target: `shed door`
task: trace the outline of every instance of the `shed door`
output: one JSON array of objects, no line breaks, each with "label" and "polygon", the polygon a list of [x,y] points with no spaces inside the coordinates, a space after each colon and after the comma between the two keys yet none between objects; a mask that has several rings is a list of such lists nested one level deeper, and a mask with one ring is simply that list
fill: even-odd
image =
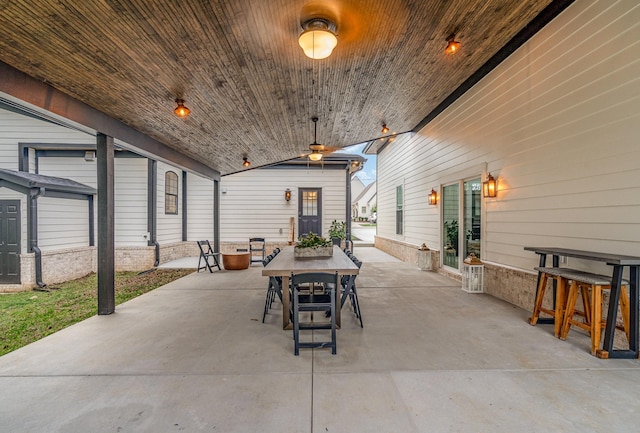
[{"label": "shed door", "polygon": [[0,283],[7,284],[20,284],[20,200],[0,200]]},{"label": "shed door", "polygon": [[321,222],[321,189],[311,189],[301,188],[299,191],[299,229],[298,236],[311,232],[321,236]]}]

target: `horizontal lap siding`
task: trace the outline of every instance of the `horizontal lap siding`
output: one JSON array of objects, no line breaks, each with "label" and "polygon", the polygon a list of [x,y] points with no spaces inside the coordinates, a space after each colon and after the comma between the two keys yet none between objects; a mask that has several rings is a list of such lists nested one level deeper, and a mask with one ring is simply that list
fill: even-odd
[{"label": "horizontal lap siding", "polygon": [[144,158],[116,158],[114,162],[114,186],[115,242],[116,246],[146,246],[148,241],[145,237],[148,231],[147,224],[147,180],[148,160]]},{"label": "horizontal lap siding", "polygon": [[[484,258],[489,261],[530,270],[537,262],[537,256],[523,250],[524,245],[545,245],[637,255],[640,243],[640,111],[640,5],[633,0],[614,2],[576,2],[415,136],[394,142],[382,152],[378,161],[378,234],[394,238],[395,185],[405,180],[405,240],[417,244],[427,240],[428,246],[439,246],[439,206],[426,205],[428,191],[458,174],[462,178],[483,165],[499,180],[498,198],[483,201],[486,212],[483,223]],[[574,261],[571,266],[593,268],[593,263]]]},{"label": "horizontal lap siding", "polygon": [[87,246],[89,245],[89,240],[88,201],[84,200],[76,200],[49,198],[47,196],[38,198],[38,245],[42,251],[49,251],[59,249]]},{"label": "horizontal lap siding", "polygon": [[97,189],[96,161],[85,161],[84,158],[74,157],[49,157],[45,158],[41,157],[38,160],[39,169],[38,173],[44,175],[70,179],[92,187]]},{"label": "horizontal lap siding", "polygon": [[[264,237],[273,242],[286,242],[288,238],[290,217],[295,217],[295,236],[298,237],[298,188],[322,188],[322,234],[327,235],[330,224],[334,219],[344,221],[346,213],[346,175],[344,170],[311,170],[303,169],[257,169],[222,177],[221,190],[227,190],[221,196],[221,240],[228,242],[245,241],[254,236]],[[288,187],[292,192],[290,202],[285,202],[284,193]]]},{"label": "horizontal lap siding", "polygon": [[[182,171],[163,162],[158,162],[157,166],[158,180],[157,192],[158,196],[157,201],[157,239],[160,245],[178,242],[182,241]],[[178,214],[165,214],[165,173],[170,170],[178,175]]]},{"label": "horizontal lap siding", "polygon": [[202,240],[206,239],[213,240],[214,223],[213,210],[214,202],[213,181],[190,173],[187,173],[187,193],[188,197],[187,204],[188,209],[187,234],[187,239],[191,241]]},{"label": "horizontal lap siding", "polygon": [[91,135],[60,126],[52,123],[39,120],[8,111],[0,109],[0,168],[14,170],[18,170],[19,153],[18,148],[18,143],[74,143],[78,144],[95,143],[95,137]]}]

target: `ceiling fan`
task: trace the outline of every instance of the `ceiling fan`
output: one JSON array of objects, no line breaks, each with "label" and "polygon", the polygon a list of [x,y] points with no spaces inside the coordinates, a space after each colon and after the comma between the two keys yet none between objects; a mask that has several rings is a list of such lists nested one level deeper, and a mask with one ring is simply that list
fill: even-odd
[{"label": "ceiling fan", "polygon": [[324,155],[340,149],[342,147],[332,147],[321,144],[317,142],[317,127],[318,117],[315,116],[310,119],[314,122],[314,139],[313,143],[309,144],[309,148],[310,152],[306,156],[312,161],[320,161]]}]

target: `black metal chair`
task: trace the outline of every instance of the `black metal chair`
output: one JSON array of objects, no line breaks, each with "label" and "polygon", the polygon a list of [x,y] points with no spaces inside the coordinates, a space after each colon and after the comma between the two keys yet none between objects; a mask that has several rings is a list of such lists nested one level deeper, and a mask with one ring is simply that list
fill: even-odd
[{"label": "black metal chair", "polygon": [[[282,278],[280,277],[270,276],[269,279],[265,301],[262,322],[264,323],[267,314],[271,307],[276,295],[277,295],[282,303]],[[271,254],[262,262],[264,266],[268,266],[267,265],[272,259]]]},{"label": "black metal chair", "polygon": [[[264,261],[266,253],[266,243],[265,238],[255,237],[249,239],[249,247],[251,264],[256,262],[261,263]],[[254,253],[258,253],[259,255],[255,257]]]},{"label": "black metal chair", "polygon": [[[201,269],[208,269],[212,274],[212,266],[214,266],[221,270],[221,267],[218,258],[221,254],[214,252],[208,240],[203,240],[201,241],[197,241],[198,246],[200,250],[200,254],[199,259],[197,272],[200,272]],[[213,263],[210,263],[209,259],[213,259]],[[205,263],[201,266],[202,261]]]},{"label": "black metal chair", "polygon": [[[335,312],[336,300],[336,289],[338,285],[338,277],[337,273],[312,273],[292,274],[291,278],[293,331],[294,339],[294,355],[299,355],[299,348],[319,348],[330,347],[333,355],[337,353]],[[331,341],[300,342],[300,331],[306,329],[331,329]],[[318,317],[312,317],[312,323],[300,323],[300,312],[319,312],[321,311],[328,312],[330,322],[313,322]],[[308,295],[301,292],[301,285],[311,285]],[[324,290],[331,286],[333,290]]]},{"label": "black metal chair", "polygon": [[[357,275],[344,275],[341,280],[341,294],[340,307],[342,308],[345,303],[347,298],[350,300],[352,307],[357,319],[360,321],[361,328],[363,328],[363,322],[357,293],[356,280]],[[358,260],[354,255],[351,260],[358,266],[359,270],[362,266],[362,262]]]}]

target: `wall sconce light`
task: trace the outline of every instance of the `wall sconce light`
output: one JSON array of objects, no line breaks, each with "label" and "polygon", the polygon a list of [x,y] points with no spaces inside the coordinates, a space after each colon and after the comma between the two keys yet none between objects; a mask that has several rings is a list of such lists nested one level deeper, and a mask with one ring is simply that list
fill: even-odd
[{"label": "wall sconce light", "polygon": [[329,57],[337,44],[337,38],[335,34],[336,30],[336,25],[332,22],[323,18],[313,18],[301,23],[304,32],[299,37],[299,44],[306,56],[315,59],[323,59]]},{"label": "wall sconce light", "polygon": [[447,44],[445,51],[446,54],[455,54],[459,49],[461,44],[457,41],[455,41],[455,34],[453,33],[446,38]]},{"label": "wall sconce light", "polygon": [[96,152],[94,151],[86,151],[84,157],[85,161],[90,162],[94,161],[96,158]]},{"label": "wall sconce light", "polygon": [[495,178],[489,173],[487,176],[486,181],[482,182],[483,190],[483,195],[485,198],[488,197],[496,197],[497,195],[497,182]]},{"label": "wall sconce light", "polygon": [[249,167],[251,164],[248,160],[247,156],[243,157],[243,161],[242,165],[245,167]]},{"label": "wall sconce light", "polygon": [[191,110],[184,105],[184,100],[179,98],[175,100],[177,106],[174,110],[174,114],[178,117],[183,118],[187,117],[190,113]]},{"label": "wall sconce light", "polygon": [[428,196],[428,204],[431,205],[437,205],[437,193],[433,188]]},{"label": "wall sconce light", "polygon": [[291,199],[291,191],[288,187],[285,191],[285,201],[289,202]]},{"label": "wall sconce light", "polygon": [[381,133],[385,134],[389,132],[389,128],[387,127],[386,123],[382,125],[382,128]]}]

